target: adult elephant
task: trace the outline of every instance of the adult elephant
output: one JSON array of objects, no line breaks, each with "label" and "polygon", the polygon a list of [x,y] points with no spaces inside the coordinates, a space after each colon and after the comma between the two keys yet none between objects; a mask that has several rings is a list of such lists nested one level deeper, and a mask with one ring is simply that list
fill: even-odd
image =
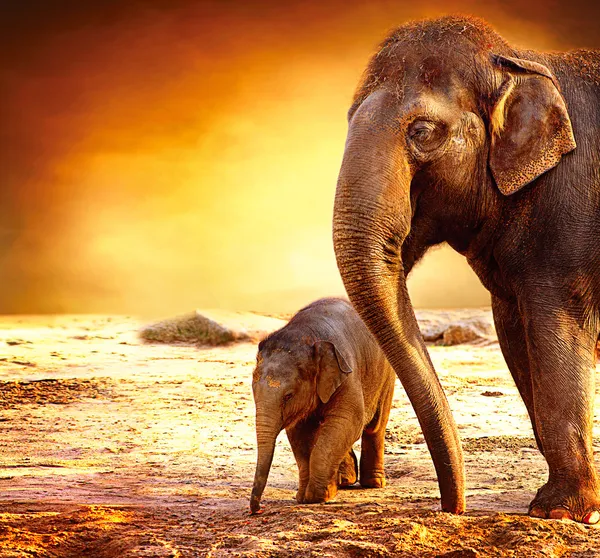
[{"label": "adult elephant", "polygon": [[333,234],[337,263],[351,301],[377,339],[404,386],[416,412],[437,471],[444,511],[461,512],[464,508],[464,471],[457,429],[423,341],[406,288],[406,276],[429,247],[446,242],[464,256],[492,297],[493,311],[502,351],[529,413],[539,449],[548,461],[549,477],[530,505],[529,515],[546,518],[570,518],[589,524],[600,520],[600,490],[591,447],[595,367],[594,350],[600,329],[600,53],[589,50],[554,55],[514,49],[480,19],[450,17],[407,24],[392,32],[371,59],[349,112],[349,131],[335,199]]}]

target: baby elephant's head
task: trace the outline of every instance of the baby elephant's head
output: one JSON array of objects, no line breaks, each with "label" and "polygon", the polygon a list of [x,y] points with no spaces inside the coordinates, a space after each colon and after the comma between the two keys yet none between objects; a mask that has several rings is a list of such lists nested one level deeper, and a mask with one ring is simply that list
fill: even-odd
[{"label": "baby elephant's head", "polygon": [[290,428],[316,410],[320,402],[327,403],[345,379],[352,371],[347,361],[332,342],[321,340],[299,339],[292,343],[275,334],[260,343],[252,383],[256,409],[256,428],[258,451],[258,459],[251,501],[251,509],[254,513],[258,511],[262,493],[266,484],[273,456],[276,439],[282,428]]}]

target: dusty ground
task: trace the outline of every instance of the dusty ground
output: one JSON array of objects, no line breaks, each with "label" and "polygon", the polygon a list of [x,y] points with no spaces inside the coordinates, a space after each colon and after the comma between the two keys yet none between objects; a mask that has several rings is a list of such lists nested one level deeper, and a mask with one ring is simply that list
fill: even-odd
[{"label": "dusty ground", "polygon": [[[334,504],[299,506],[295,504],[296,468],[284,434],[279,441],[261,515],[249,517],[248,498],[254,470],[253,404],[250,383],[256,348],[250,343],[207,349],[182,346],[146,345],[137,339],[138,321],[119,317],[1,317],[0,321],[0,496],[0,557],[92,557],[109,558],[223,556],[425,556],[467,557],[472,556],[600,556],[600,527],[584,527],[568,521],[539,521],[523,515],[532,496],[545,479],[545,464],[533,444],[529,423],[496,344],[450,347],[432,346],[430,350],[460,428],[466,454],[469,513],[460,517],[439,513],[438,493],[433,468],[412,410],[399,383],[389,426],[386,468],[389,486],[382,490],[349,489],[341,492]],[[600,417],[598,411],[595,420],[597,437]]]}]

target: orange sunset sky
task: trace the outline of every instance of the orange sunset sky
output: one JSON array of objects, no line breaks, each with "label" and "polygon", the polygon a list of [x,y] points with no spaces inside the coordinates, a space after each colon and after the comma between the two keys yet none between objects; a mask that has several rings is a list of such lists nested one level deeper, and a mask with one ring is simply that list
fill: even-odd
[{"label": "orange sunset sky", "polygon": [[[3,1],[1,9],[0,124],[0,313],[113,312],[159,316],[206,306],[288,313],[319,296],[343,293],[332,249],[331,220],[334,192],[346,134],[346,112],[364,64],[387,30],[408,20],[450,13],[467,13],[484,17],[509,40],[524,48],[549,49],[600,46],[599,7],[578,2],[366,1],[219,1]],[[488,296],[460,256],[443,247],[428,256],[409,280],[415,307],[479,306],[488,304]]]}]

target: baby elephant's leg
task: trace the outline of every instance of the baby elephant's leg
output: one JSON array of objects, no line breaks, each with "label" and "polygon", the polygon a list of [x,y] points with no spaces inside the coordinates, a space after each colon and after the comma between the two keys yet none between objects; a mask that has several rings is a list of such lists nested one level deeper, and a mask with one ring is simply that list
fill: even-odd
[{"label": "baby elephant's leg", "polygon": [[370,433],[364,432],[362,436],[362,452],[360,455],[360,485],[365,488],[383,488],[385,485],[385,473],[383,467],[383,440],[385,436],[385,429]]},{"label": "baby elephant's leg", "polygon": [[387,424],[391,407],[393,391],[393,383],[391,389],[382,397],[380,407],[371,421],[365,428],[362,435],[361,445],[360,474],[360,483],[362,487],[369,488],[383,488],[386,484],[384,468],[384,443]]},{"label": "baby elephant's leg", "polygon": [[296,495],[296,499],[299,503],[303,503],[306,487],[308,483],[310,474],[310,457],[319,423],[309,419],[296,424],[293,428],[285,429],[298,467],[299,475],[299,487]]},{"label": "baby elephant's leg", "polygon": [[326,502],[333,499],[337,494],[339,469],[342,461],[349,452],[353,442],[359,437],[361,427],[359,423],[354,425],[350,413],[346,419],[343,413],[339,415],[326,418],[319,431],[315,445],[310,457],[310,478],[305,492],[304,503],[311,503]]},{"label": "baby elephant's leg", "polygon": [[352,448],[344,457],[339,467],[338,474],[338,485],[341,487],[347,487],[355,484],[358,479],[358,461]]},{"label": "baby elephant's leg", "polygon": [[384,444],[385,428],[374,432],[369,432],[365,431],[362,436],[362,447],[360,463],[360,486],[367,488],[382,488],[386,486],[384,467]]}]

